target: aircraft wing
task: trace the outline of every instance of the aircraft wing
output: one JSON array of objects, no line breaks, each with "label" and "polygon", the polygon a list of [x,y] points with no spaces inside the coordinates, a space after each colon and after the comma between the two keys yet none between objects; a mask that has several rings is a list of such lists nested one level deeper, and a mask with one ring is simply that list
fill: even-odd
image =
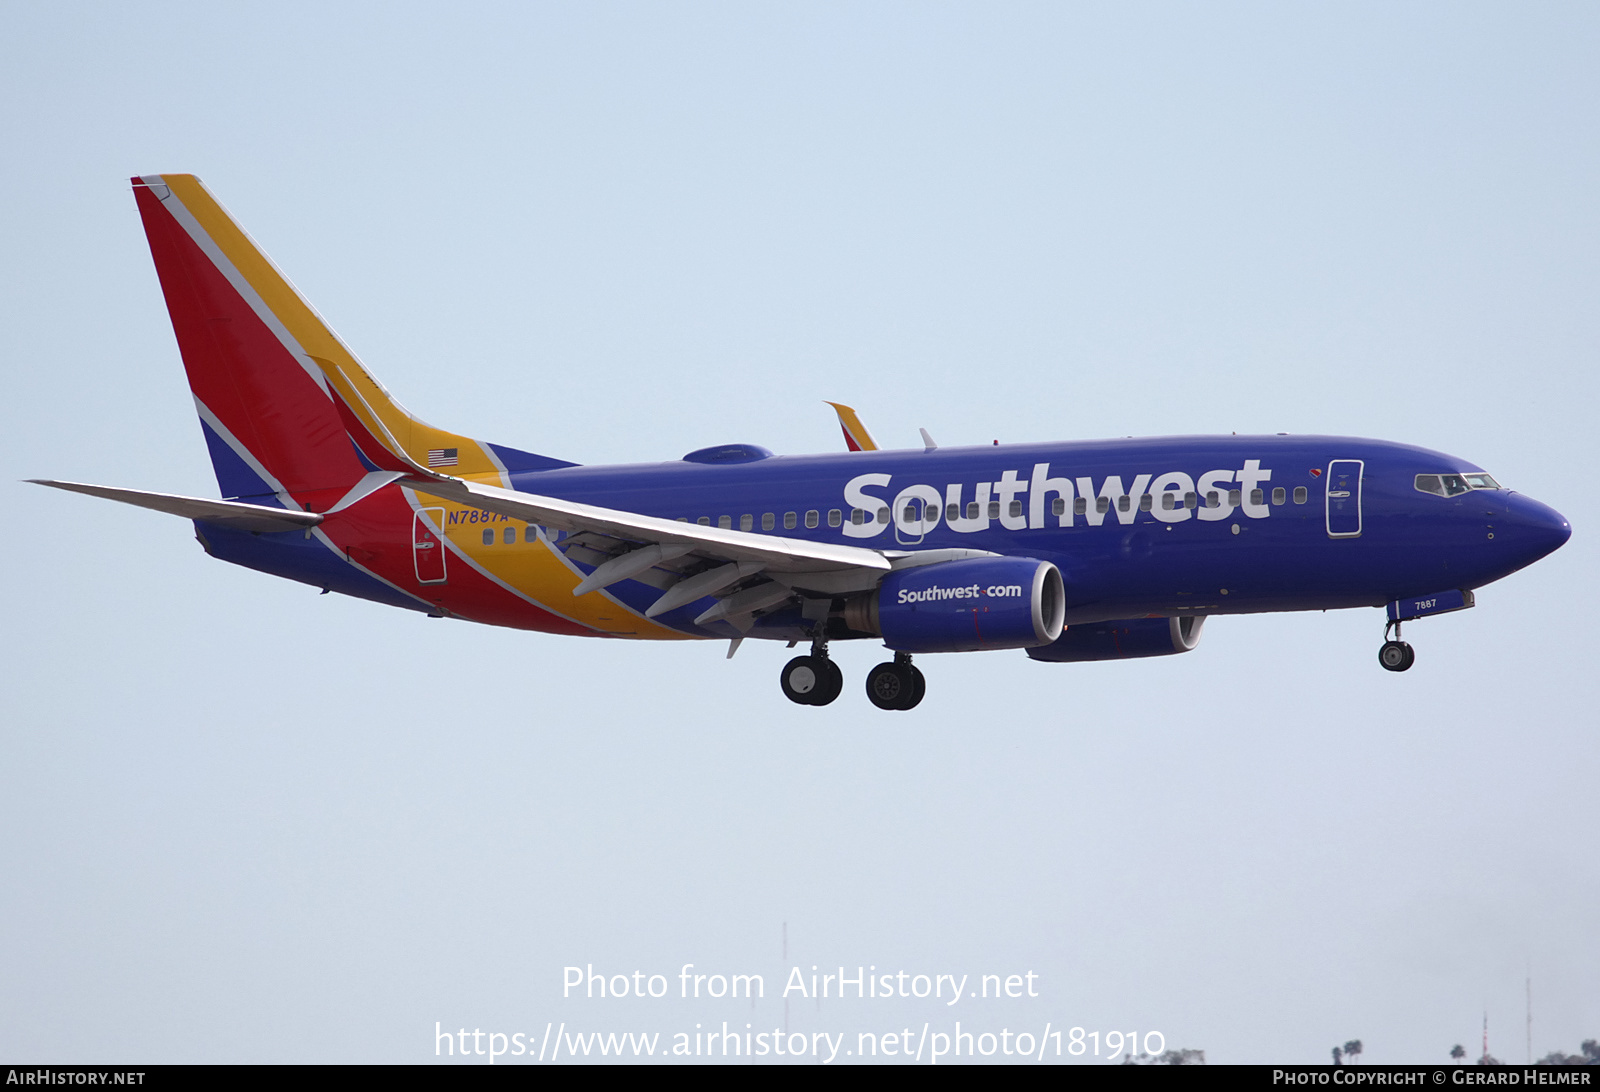
[{"label": "aircraft wing", "polygon": [[[897,562],[872,549],[703,526],[456,479],[441,480],[431,477],[406,479],[405,484],[420,493],[476,507],[547,528],[584,533],[587,542],[597,539],[614,549],[600,551],[600,564],[573,592],[579,596],[659,566],[684,570],[695,566],[697,557],[715,564],[668,584],[645,616],[652,617],[708,596],[718,596],[718,602],[695,619],[696,625],[721,619],[747,631],[755,613],[793,598],[797,588],[829,595],[871,589]],[[741,589],[737,586],[760,574],[764,578]]]},{"label": "aircraft wing", "polygon": [[892,568],[890,560],[876,550],[687,523],[457,479],[409,479],[404,483],[418,491],[547,527],[576,532],[585,531],[630,541],[667,546],[688,546],[695,555],[740,562],[757,562],[767,571],[794,574],[856,569],[872,573],[873,579]]}]

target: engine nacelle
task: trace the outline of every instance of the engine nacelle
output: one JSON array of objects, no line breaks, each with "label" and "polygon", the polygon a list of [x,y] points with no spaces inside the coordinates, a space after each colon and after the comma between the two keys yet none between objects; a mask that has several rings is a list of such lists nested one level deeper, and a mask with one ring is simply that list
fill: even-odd
[{"label": "engine nacelle", "polygon": [[1050,662],[1078,662],[1137,658],[1175,654],[1190,651],[1198,644],[1205,616],[1119,620],[1070,626],[1059,638],[1048,646],[1029,648],[1028,655],[1035,660]]},{"label": "engine nacelle", "polygon": [[898,570],[887,575],[876,591],[853,597],[845,603],[844,620],[852,630],[880,635],[891,649],[907,652],[950,652],[1047,646],[1061,634],[1065,611],[1064,585],[1056,565],[1036,559],[991,557],[943,562]]}]

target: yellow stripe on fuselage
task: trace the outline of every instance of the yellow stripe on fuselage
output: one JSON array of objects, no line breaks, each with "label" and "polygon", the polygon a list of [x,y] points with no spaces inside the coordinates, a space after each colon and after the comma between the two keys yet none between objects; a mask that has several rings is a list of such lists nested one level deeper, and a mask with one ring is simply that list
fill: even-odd
[{"label": "yellow stripe on fuselage", "polygon": [[[418,491],[419,500],[426,509],[445,508],[441,533],[460,551],[490,575],[538,603],[542,607],[606,634],[637,639],[695,639],[688,635],[651,621],[608,596],[602,589],[577,598],[571,594],[582,578],[542,535],[536,543],[525,542],[527,524],[441,499]],[[492,531],[495,539],[490,545],[483,542],[483,532]],[[504,531],[513,530],[513,542],[504,543]]]}]

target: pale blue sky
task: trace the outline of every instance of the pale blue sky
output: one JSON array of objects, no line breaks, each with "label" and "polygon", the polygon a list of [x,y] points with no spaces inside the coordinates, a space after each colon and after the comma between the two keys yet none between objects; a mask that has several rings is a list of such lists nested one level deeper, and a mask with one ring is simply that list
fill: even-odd
[{"label": "pale blue sky", "polygon": [[[19,527],[0,548],[13,585],[0,765],[0,1057],[33,1061],[411,1061],[431,1058],[433,1026],[690,1030],[695,1021],[782,1020],[781,1001],[741,1008],[562,1002],[560,968],[571,963],[674,973],[683,962],[782,978],[781,924],[794,962],[967,973],[1037,970],[1043,996],[965,1018],[1024,1027],[1151,1028],[1218,1061],[1324,1061],[1332,1044],[1361,1037],[1369,1061],[1442,1061],[1456,1041],[1475,1051],[1486,1005],[1496,1054],[1523,1059],[1524,977],[1532,968],[1536,1054],[1600,1035],[1597,762],[1592,461],[1600,323],[1600,12],[1586,4],[814,4],[272,5],[9,5],[0,50],[0,148],[12,185],[0,224],[2,414],[16,465],[0,492]],[[1192,655],[1134,664],[1041,665],[1018,653],[922,658],[929,698],[913,715],[880,714],[858,692],[875,647],[838,647],[848,688],[826,711],[792,707],[776,687],[782,647],[598,643],[431,621],[210,562],[180,520],[15,483],[45,476],[213,496],[215,487],[126,178],[160,170],[198,173],[400,399],[439,426],[583,463],[655,460],[735,439],[796,453],[840,445],[825,398],[853,403],[885,446],[915,446],[920,425],[946,444],[1196,432],[1326,432],[1409,441],[1463,456],[1570,517],[1574,540],[1538,566],[1481,591],[1476,610],[1412,626],[1418,666],[1402,677],[1378,669],[1378,611],[1216,620]],[[876,1031],[877,1009],[792,1006],[792,1027]],[[882,1022],[957,1018],[909,1003]]]}]

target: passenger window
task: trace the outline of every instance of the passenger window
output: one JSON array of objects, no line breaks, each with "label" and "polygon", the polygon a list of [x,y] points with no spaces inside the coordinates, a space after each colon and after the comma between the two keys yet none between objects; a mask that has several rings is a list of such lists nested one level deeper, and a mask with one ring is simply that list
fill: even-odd
[{"label": "passenger window", "polygon": [[783,524],[785,529],[791,530],[796,528],[798,521],[797,513],[792,511],[784,513]]},{"label": "passenger window", "polygon": [[1011,518],[1016,518],[1022,516],[1022,502],[1018,500],[1012,500],[1009,505]]},{"label": "passenger window", "polygon": [[956,503],[950,503],[946,505],[945,518],[950,521],[958,519],[960,515],[960,505]]},{"label": "passenger window", "polygon": [[1058,496],[1053,500],[1052,507],[1052,513],[1058,517],[1064,515],[1066,511],[1066,502],[1064,498]]},{"label": "passenger window", "polygon": [[1097,513],[1104,514],[1110,510],[1110,501],[1108,497],[1102,496],[1097,498],[1095,504]]},{"label": "passenger window", "polygon": [[1131,495],[1123,494],[1118,499],[1118,510],[1122,512],[1129,512],[1131,505]]},{"label": "passenger window", "polygon": [[852,525],[861,525],[865,523],[866,514],[863,509],[855,508],[852,509],[850,518]]},{"label": "passenger window", "polygon": [[1165,511],[1169,511],[1174,509],[1174,505],[1173,494],[1164,491],[1161,495],[1161,508]]},{"label": "passenger window", "polygon": [[1295,504],[1300,505],[1307,503],[1308,495],[1307,487],[1296,487],[1293,492],[1293,500]]},{"label": "passenger window", "polygon": [[1275,487],[1272,491],[1272,496],[1271,503],[1275,506],[1281,506],[1286,503],[1287,497],[1286,489],[1282,487]]},{"label": "passenger window", "polygon": [[1140,496],[1139,505],[1141,512],[1151,512],[1153,505],[1153,496],[1147,493]]},{"label": "passenger window", "polygon": [[881,524],[888,524],[891,510],[886,506],[882,506],[877,511],[876,521]]},{"label": "passenger window", "polygon": [[487,529],[482,532],[482,541],[484,545],[492,545],[495,540],[495,532],[491,529]]},{"label": "passenger window", "polygon": [[990,501],[988,507],[988,518],[992,520],[1000,518],[1000,503],[997,501]]},{"label": "passenger window", "polygon": [[731,529],[732,525],[732,521],[730,516],[725,515],[718,518],[718,527],[724,529]]},{"label": "passenger window", "polygon": [[524,530],[524,541],[528,543],[532,543],[536,542],[538,533],[535,525],[528,525]]},{"label": "passenger window", "polygon": [[1264,502],[1264,491],[1261,489],[1252,489],[1250,496],[1252,506],[1261,506]]},{"label": "passenger window", "polygon": [[[917,511],[917,506],[914,504],[907,504],[904,510],[903,517],[905,523],[919,522]],[[808,526],[812,525],[808,521]]]},{"label": "passenger window", "polygon": [[751,531],[753,528],[753,516],[749,514],[744,514],[740,516],[739,529],[742,531]]},{"label": "passenger window", "polygon": [[976,520],[979,516],[979,504],[976,500],[967,503],[966,510],[966,518],[969,520]]},{"label": "passenger window", "polygon": [[683,522],[688,523],[688,517],[677,517],[675,521],[679,522]]},{"label": "passenger window", "polygon": [[769,512],[762,515],[762,527],[763,531],[770,531],[775,529],[775,515]]},{"label": "passenger window", "polygon": [[710,526],[710,520],[708,516],[697,517],[696,524],[702,526]]},{"label": "passenger window", "polygon": [[512,527],[505,527],[502,532],[502,543],[508,545],[516,543],[516,529]]},{"label": "passenger window", "polygon": [[842,511],[834,508],[828,511],[828,526],[835,528],[842,526]]},{"label": "passenger window", "polygon": [[809,530],[818,527],[820,520],[820,513],[816,510],[808,510],[805,515],[805,525]]},{"label": "passenger window", "polygon": [[1194,509],[1197,504],[1197,497],[1195,492],[1189,491],[1184,494],[1183,504],[1186,509]]},{"label": "passenger window", "polygon": [[1206,507],[1210,509],[1219,508],[1221,505],[1218,491],[1213,490],[1206,493]]},{"label": "passenger window", "polygon": [[1081,496],[1074,499],[1074,513],[1081,516],[1087,514],[1087,499]]},{"label": "passenger window", "polygon": [[1241,500],[1241,490],[1237,489],[1232,489],[1228,493],[1230,506],[1236,507],[1240,506]]}]

